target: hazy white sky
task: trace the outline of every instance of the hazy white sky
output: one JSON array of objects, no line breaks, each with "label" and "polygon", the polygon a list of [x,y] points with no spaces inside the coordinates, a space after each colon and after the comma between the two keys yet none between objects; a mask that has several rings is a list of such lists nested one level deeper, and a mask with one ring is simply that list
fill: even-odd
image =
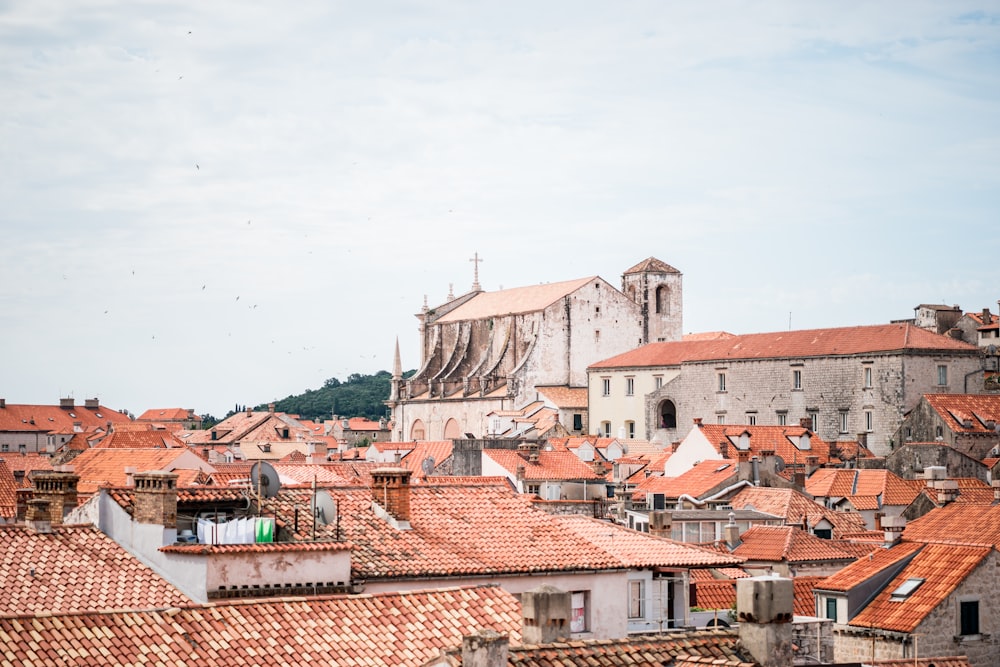
[{"label": "hazy white sky", "polygon": [[685,330],[740,332],[871,324],[909,316],[924,301],[996,310],[1000,288],[1000,2],[586,2],[120,2],[0,1],[0,395],[12,403],[55,403],[61,396],[96,397],[115,410],[182,407],[221,416],[236,403],[256,404],[321,386],[325,378],[390,369],[397,335],[406,369],[419,365],[415,317],[426,293],[432,305],[471,287],[473,252],[481,254],[480,283],[488,290],[599,275],[618,285],[622,271],[651,254],[683,271],[685,284]]}]

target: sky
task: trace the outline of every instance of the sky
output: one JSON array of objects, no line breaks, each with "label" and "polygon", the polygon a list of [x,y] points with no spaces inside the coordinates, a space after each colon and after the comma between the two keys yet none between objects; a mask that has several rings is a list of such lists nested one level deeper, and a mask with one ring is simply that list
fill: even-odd
[{"label": "sky", "polygon": [[129,2],[0,0],[0,396],[15,404],[56,404],[61,397],[92,398],[117,411],[181,407],[221,417],[237,404],[255,405],[321,387],[325,379],[391,369],[398,338],[404,370],[420,365],[416,312],[471,289],[476,252],[482,288],[492,290],[599,275],[616,286],[627,268],[652,255],[684,273],[684,330],[742,333],[874,324],[912,316],[918,303],[959,304],[966,312],[998,307],[1000,279],[1000,2],[603,1],[461,2]]}]

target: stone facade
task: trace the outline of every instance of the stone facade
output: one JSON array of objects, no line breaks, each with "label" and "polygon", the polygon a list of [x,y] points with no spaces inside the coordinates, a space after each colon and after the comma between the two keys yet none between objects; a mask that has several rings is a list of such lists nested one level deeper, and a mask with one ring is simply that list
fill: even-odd
[{"label": "stone facade", "polygon": [[584,388],[587,384],[587,365],[646,343],[650,337],[678,336],[682,328],[682,292],[681,273],[652,257],[625,272],[622,283],[627,295],[599,277],[493,292],[474,291],[420,314],[421,368],[406,381],[396,372],[388,405],[392,410],[393,440],[431,440],[481,436],[489,432],[488,413],[517,409],[538,398],[535,386]]},{"label": "stone facade", "polygon": [[[995,456],[1000,448],[1000,429],[994,420],[992,430],[977,427],[966,432],[950,415],[946,418],[928,402],[927,398],[922,398],[906,415],[894,437],[897,443],[915,442],[920,443],[939,442],[947,445],[975,459],[982,460],[983,458]],[[1000,412],[1000,396],[992,396],[988,402],[993,403],[988,411],[991,416]],[[970,415],[971,419],[976,419],[975,415]]]},{"label": "stone facade", "polygon": [[990,479],[989,468],[980,461],[941,443],[928,443],[908,443],[893,450],[884,460],[872,459],[858,461],[858,467],[884,467],[904,479],[915,479],[923,475],[927,467],[943,467],[947,472],[947,476],[955,478],[976,478],[988,483]]}]

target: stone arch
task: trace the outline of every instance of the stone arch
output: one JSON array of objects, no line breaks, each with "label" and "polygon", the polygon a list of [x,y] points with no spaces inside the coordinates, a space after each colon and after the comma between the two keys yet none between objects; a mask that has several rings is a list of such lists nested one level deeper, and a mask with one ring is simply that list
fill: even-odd
[{"label": "stone arch", "polygon": [[670,315],[670,288],[665,285],[659,285],[655,291],[655,313],[659,314]]},{"label": "stone arch", "polygon": [[422,420],[418,419],[413,422],[410,431],[410,440],[424,440],[426,437],[426,428]]},{"label": "stone arch", "polygon": [[443,435],[444,439],[459,439],[463,437],[461,428],[457,420],[453,418],[449,418],[446,422]]},{"label": "stone arch", "polygon": [[675,429],[677,426],[677,408],[671,399],[665,399],[659,403],[657,410],[657,423],[659,428]]}]

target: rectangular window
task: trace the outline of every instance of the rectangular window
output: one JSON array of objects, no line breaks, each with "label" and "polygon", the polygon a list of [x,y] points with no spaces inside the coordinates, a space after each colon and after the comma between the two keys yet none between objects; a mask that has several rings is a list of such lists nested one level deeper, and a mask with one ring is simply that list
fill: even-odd
[{"label": "rectangular window", "polygon": [[629,583],[629,619],[641,619],[645,617],[644,581],[640,580],[631,580]]},{"label": "rectangular window", "polygon": [[787,413],[779,412],[777,415],[777,421],[778,425],[782,426],[787,425]]},{"label": "rectangular window", "polygon": [[601,434],[605,437],[610,437],[611,433],[611,428],[610,421],[605,421],[601,423]]},{"label": "rectangular window", "polygon": [[717,424],[721,425],[726,423],[725,419],[725,415],[719,414],[721,415],[717,415]]},{"label": "rectangular window", "polygon": [[980,634],[979,619],[979,600],[960,601],[960,634],[964,636]]},{"label": "rectangular window", "polygon": [[573,413],[573,429],[576,431],[581,431],[583,428],[582,413]]},{"label": "rectangular window", "polygon": [[848,411],[840,411],[839,415],[840,425],[840,433],[848,433],[849,427],[849,415]]},{"label": "rectangular window", "polygon": [[4,445],[0,446],[0,451],[4,452],[5,453],[9,451],[9,445],[7,444],[2,444]]},{"label": "rectangular window", "polygon": [[663,376],[658,375],[654,377],[655,385],[655,389],[660,389],[663,385]]},{"label": "rectangular window", "polygon": [[802,370],[793,370],[792,375],[792,390],[802,390]]},{"label": "rectangular window", "polygon": [[571,592],[571,608],[570,633],[582,633],[587,631],[589,627],[587,598],[589,594],[585,591]]},{"label": "rectangular window", "polygon": [[718,380],[718,392],[726,392],[726,373],[721,372],[717,374]]},{"label": "rectangular window", "polygon": [[872,375],[873,371],[871,366],[866,366],[863,370],[863,380],[864,388],[872,388]]},{"label": "rectangular window", "polygon": [[611,390],[611,382],[610,378],[602,378],[602,396],[606,397],[610,396]]},{"label": "rectangular window", "polygon": [[745,422],[749,425],[756,425],[757,423],[757,416],[756,414],[748,413],[746,416],[747,422]]},{"label": "rectangular window", "polygon": [[873,430],[873,411],[865,411],[864,416],[865,414],[865,428],[866,432],[871,433]]},{"label": "rectangular window", "polygon": [[807,411],[807,417],[810,422],[810,430],[815,433],[818,431],[819,421],[819,415],[818,411]]},{"label": "rectangular window", "polygon": [[540,496],[540,484],[536,483],[526,485],[526,494]]},{"label": "rectangular window", "polygon": [[837,602],[836,598],[827,597],[825,600],[826,602],[825,617],[832,620],[836,621],[837,617]]},{"label": "rectangular window", "polygon": [[626,396],[634,396],[634,381],[635,381],[634,377],[626,377],[626,388],[625,392]]},{"label": "rectangular window", "polygon": [[600,330],[595,330],[595,342],[599,342],[600,340],[601,333]]},{"label": "rectangular window", "polygon": [[635,421],[626,421],[627,436],[630,440],[635,438]]},{"label": "rectangular window", "polygon": [[948,383],[948,369],[946,365],[937,365],[937,384],[940,386],[946,386]]}]

